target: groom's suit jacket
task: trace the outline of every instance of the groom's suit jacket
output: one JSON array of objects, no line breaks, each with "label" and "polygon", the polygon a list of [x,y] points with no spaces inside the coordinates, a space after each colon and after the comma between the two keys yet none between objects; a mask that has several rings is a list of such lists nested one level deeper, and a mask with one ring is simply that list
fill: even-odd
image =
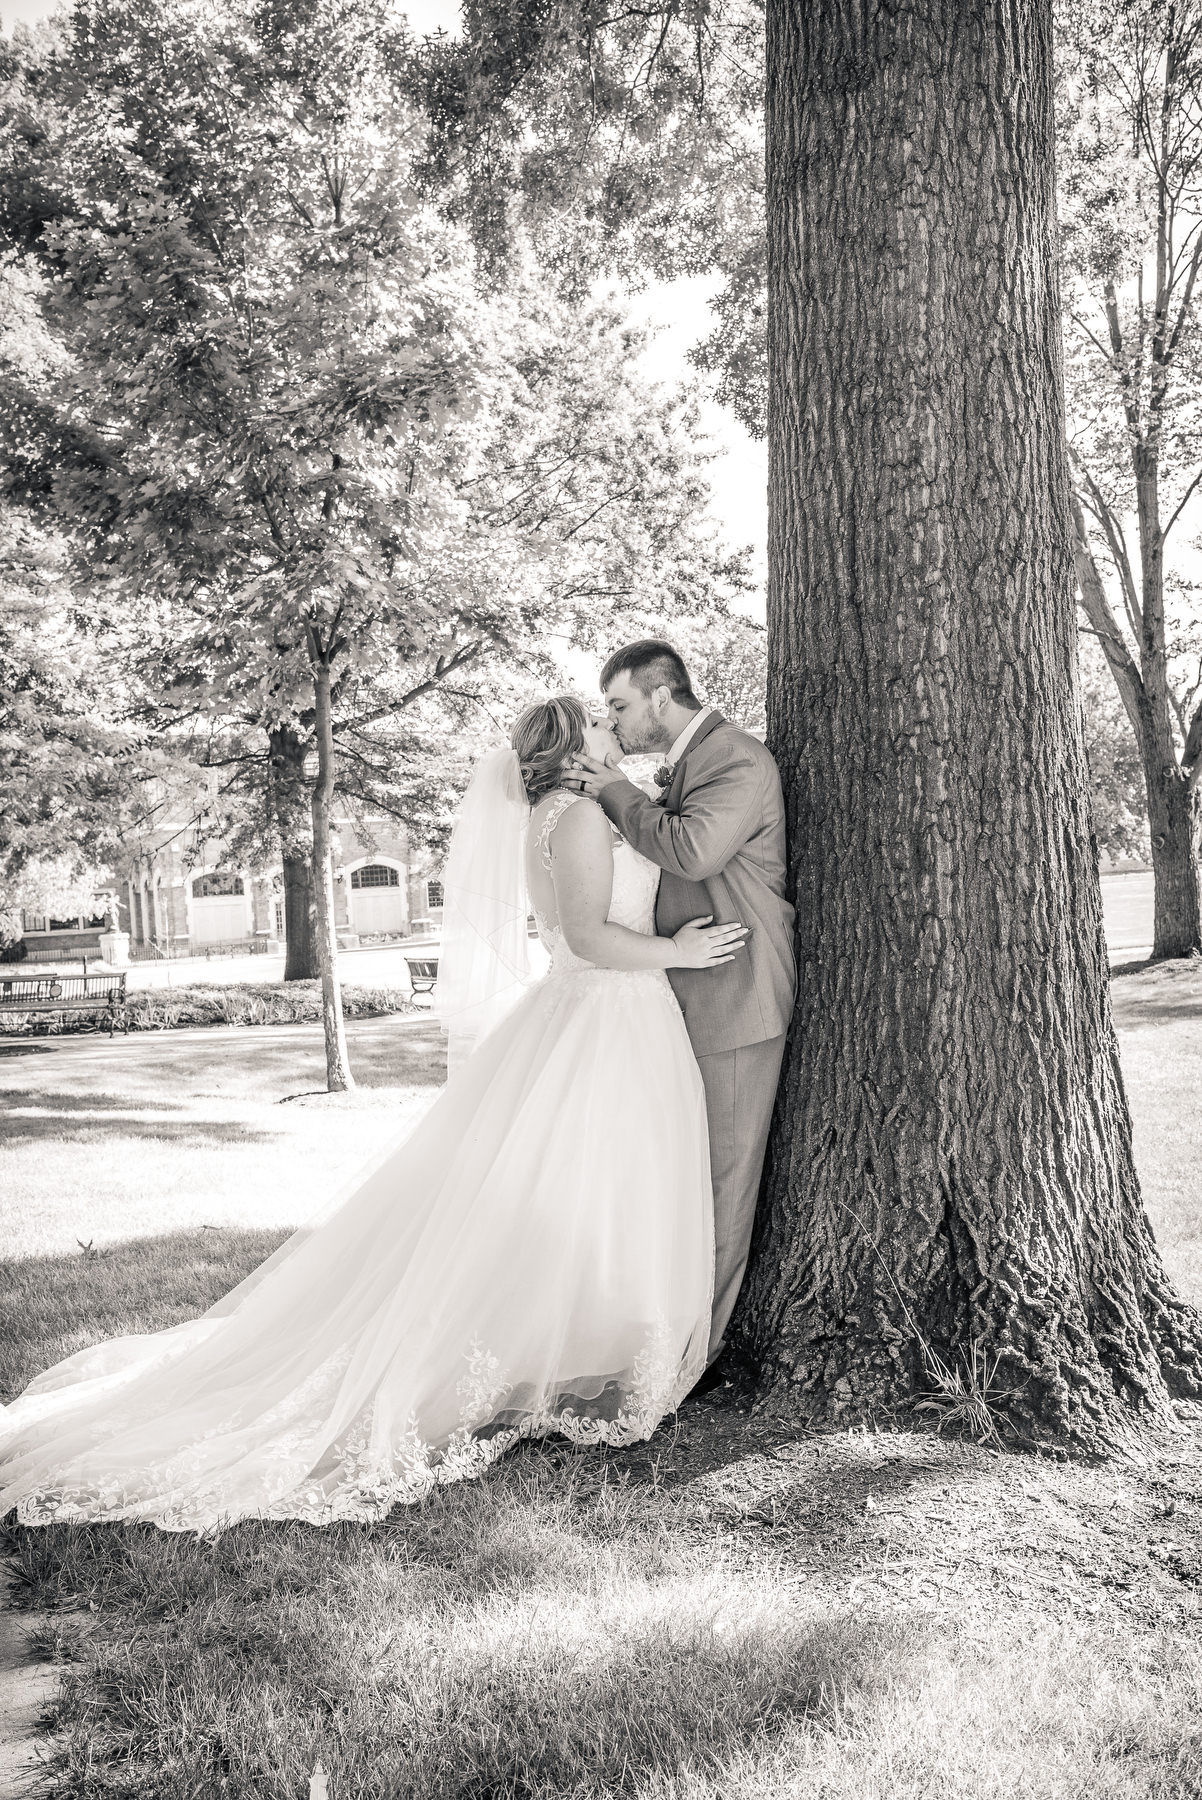
[{"label": "groom's suit jacket", "polygon": [[717,923],[739,920],[751,928],[747,946],[731,963],[707,970],[672,969],[668,974],[684,1015],[695,1054],[702,1057],[783,1036],[789,1026],[794,996],[793,908],[785,897],[786,862],[784,805],[779,772],[770,751],[755,738],[713,713],[703,722],[681,756],[663,800],[653,800],[625,779],[602,788],[599,803],[626,840],[662,870],[656,917],[658,932],[669,936],[690,919],[711,913]]}]

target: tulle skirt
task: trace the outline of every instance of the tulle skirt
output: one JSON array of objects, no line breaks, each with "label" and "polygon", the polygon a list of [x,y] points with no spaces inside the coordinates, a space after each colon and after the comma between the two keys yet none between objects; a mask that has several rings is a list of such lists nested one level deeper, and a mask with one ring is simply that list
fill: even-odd
[{"label": "tulle skirt", "polygon": [[663,975],[586,970],[551,975],[530,992],[455,1074],[420,1122],[328,1213],[300,1230],[204,1316],[158,1333],[111,1340],[71,1356],[37,1379],[0,1417],[0,1515],[15,1505],[23,1523],[139,1518],[169,1529],[209,1530],[242,1517],[373,1520],[441,1483],[478,1474],[518,1438],[558,1433],[584,1445],[645,1439],[705,1369],[714,1259],[704,1091],[679,1010]]}]

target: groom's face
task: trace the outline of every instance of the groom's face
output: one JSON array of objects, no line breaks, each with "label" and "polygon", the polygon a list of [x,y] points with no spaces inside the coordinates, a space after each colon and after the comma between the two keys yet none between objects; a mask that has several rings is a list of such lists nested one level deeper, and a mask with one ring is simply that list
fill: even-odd
[{"label": "groom's face", "polygon": [[673,741],[663,722],[658,697],[668,695],[665,688],[654,690],[651,695],[644,695],[632,680],[628,672],[620,672],[604,691],[609,719],[624,753],[629,755],[665,749]]}]

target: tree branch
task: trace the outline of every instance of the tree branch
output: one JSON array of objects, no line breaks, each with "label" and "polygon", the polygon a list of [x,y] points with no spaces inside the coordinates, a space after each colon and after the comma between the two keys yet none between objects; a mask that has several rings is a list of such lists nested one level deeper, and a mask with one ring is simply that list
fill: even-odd
[{"label": "tree branch", "polygon": [[475,659],[486,646],[481,640],[455,653],[452,657],[445,659],[439,658],[431,675],[395,701],[351,720],[336,722],[333,727],[336,734],[348,728],[358,729],[404,710],[440,684],[446,677]]},{"label": "tree branch", "polygon": [[1202,702],[1200,700],[1186,735],[1182,759],[1182,767],[1191,790],[1197,786],[1202,776]]},{"label": "tree branch", "polygon": [[1190,497],[1202,481],[1202,466],[1189,484],[1162,531],[1161,536],[1162,542],[1167,539],[1168,535]]},{"label": "tree branch", "polygon": [[[1090,473],[1077,458],[1073,456],[1074,467],[1086,486],[1091,500],[1090,510],[1102,528],[1118,573],[1129,625],[1137,643],[1142,642],[1142,611],[1122,527]],[[1079,505],[1081,498],[1074,488],[1075,497]]]},{"label": "tree branch", "polygon": [[1142,745],[1146,721],[1147,706],[1141,674],[1120,632],[1089,544],[1080,497],[1074,487],[1071,496],[1074,524],[1074,550],[1082,608],[1101,644],[1138,741]]}]

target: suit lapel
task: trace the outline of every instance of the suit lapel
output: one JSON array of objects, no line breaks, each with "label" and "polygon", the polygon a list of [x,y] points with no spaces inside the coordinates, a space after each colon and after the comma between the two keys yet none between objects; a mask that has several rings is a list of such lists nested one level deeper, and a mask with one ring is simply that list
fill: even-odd
[{"label": "suit lapel", "polygon": [[677,811],[683,791],[685,765],[690,754],[714,730],[727,722],[719,712],[713,711],[701,724],[685,748],[675,768],[672,781],[662,803],[670,810]]}]

